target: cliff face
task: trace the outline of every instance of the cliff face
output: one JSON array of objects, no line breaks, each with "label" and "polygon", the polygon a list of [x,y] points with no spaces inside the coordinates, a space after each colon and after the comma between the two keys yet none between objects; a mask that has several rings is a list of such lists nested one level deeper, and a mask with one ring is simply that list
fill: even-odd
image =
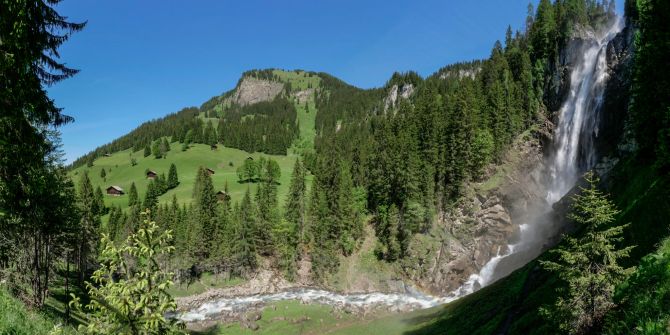
[{"label": "cliff face", "polygon": [[[419,286],[434,294],[447,294],[462,286],[472,274],[477,274],[488,261],[496,256],[507,253],[509,246],[517,242],[519,237],[520,225],[538,220],[548,221],[546,230],[541,232],[537,243],[523,255],[503,259],[490,281],[494,281],[516,269],[558,241],[562,232],[570,228],[563,219],[569,207],[569,198],[576,190],[570,192],[551,209],[545,200],[549,176],[545,166],[559,110],[570,88],[570,75],[579,53],[589,41],[588,32],[577,29],[574,37],[562,52],[553,73],[545,100],[548,118],[541,126],[520,137],[510,150],[503,164],[498,166],[486,181],[468,185],[466,195],[452,212],[442,214],[429,237],[419,239],[412,244],[411,257],[403,263],[403,269],[407,276]],[[630,76],[633,52],[633,28],[629,25],[607,45],[608,80],[598,117],[598,125],[590,140],[594,141],[600,160],[594,169],[604,178],[623,152],[631,152],[635,147],[626,125],[629,98]]]},{"label": "cliff face", "polygon": [[231,98],[232,102],[243,106],[265,101],[269,101],[273,99],[278,95],[279,95],[284,88],[284,84],[280,82],[258,79],[251,77],[244,77]]},{"label": "cliff face", "polygon": [[530,204],[537,202],[543,196],[540,185],[540,174],[543,164],[539,132],[530,131],[517,139],[501,165],[490,167],[488,177],[484,181],[467,184],[466,194],[451,212],[441,214],[429,236],[419,237],[412,242],[410,256],[402,264],[403,271],[418,286],[436,295],[445,295],[461,287],[472,274],[477,274],[491,258],[508,253],[510,244],[517,240],[520,223],[524,222]]}]

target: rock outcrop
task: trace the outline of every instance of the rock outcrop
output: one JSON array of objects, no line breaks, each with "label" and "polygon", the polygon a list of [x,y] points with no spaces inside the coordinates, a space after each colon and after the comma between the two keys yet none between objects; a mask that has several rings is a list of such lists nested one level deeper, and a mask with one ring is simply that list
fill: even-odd
[{"label": "rock outcrop", "polygon": [[[539,134],[529,138],[519,138],[505,160],[505,167],[499,166],[505,172],[499,184],[484,191],[484,183],[470,183],[466,195],[452,212],[442,214],[433,230],[433,236],[415,239],[412,243],[408,261],[403,261],[403,269],[409,278],[424,290],[436,295],[445,295],[455,290],[465,283],[472,274],[477,274],[491,258],[508,253],[508,245],[514,242],[519,230],[519,225],[525,221],[530,204],[536,203],[544,194],[542,188],[541,171],[543,163]],[[490,177],[486,183],[497,178],[496,170],[492,169]]]},{"label": "rock outcrop", "polygon": [[280,82],[258,79],[251,77],[244,77],[236,89],[232,97],[230,98],[232,102],[242,106],[271,100],[281,93],[284,88],[284,84]]},{"label": "rock outcrop", "polygon": [[384,100],[384,110],[385,114],[389,109],[393,109],[397,106],[398,98],[407,99],[411,96],[414,91],[414,84],[404,84],[399,87],[398,85],[394,85],[390,88],[387,96]]}]

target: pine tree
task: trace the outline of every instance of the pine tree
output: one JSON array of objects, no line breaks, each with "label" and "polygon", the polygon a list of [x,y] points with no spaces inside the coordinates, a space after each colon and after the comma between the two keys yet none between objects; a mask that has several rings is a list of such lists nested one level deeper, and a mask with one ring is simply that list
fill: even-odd
[{"label": "pine tree", "polygon": [[531,42],[536,59],[550,59],[553,55],[555,47],[556,29],[556,22],[554,8],[550,0],[540,0],[537,9],[536,19],[532,26],[531,36],[532,40]]},{"label": "pine tree", "polygon": [[397,260],[401,255],[401,246],[399,242],[399,232],[400,228],[399,215],[398,209],[392,204],[388,215],[388,230],[387,235],[388,237],[387,252],[386,256],[387,260],[392,261]]},{"label": "pine tree", "polygon": [[158,140],[159,144],[160,158],[166,159],[167,157],[167,153],[169,150],[169,143],[168,143],[166,138],[164,138]]},{"label": "pine tree", "polygon": [[167,152],[171,150],[170,144],[170,140],[166,137],[165,136],[164,141],[165,152]]},{"label": "pine tree", "polygon": [[106,173],[105,168],[102,168],[100,173],[100,177],[104,179],[106,178]]},{"label": "pine tree", "polygon": [[77,263],[80,283],[83,283],[84,275],[93,263],[92,259],[96,244],[95,244],[97,233],[101,224],[96,202],[94,191],[87,172],[84,172],[81,177],[78,189],[79,190],[77,202],[80,213],[80,220],[79,231],[77,235],[78,240],[77,243],[78,247],[77,252]]},{"label": "pine tree", "polygon": [[176,167],[174,163],[172,163],[169,170],[167,182],[167,187],[168,189],[172,189],[178,186],[179,182]]},{"label": "pine tree", "polygon": [[147,188],[144,201],[143,200],[142,207],[144,210],[148,209],[155,212],[158,201],[159,191],[155,181],[151,181],[147,186]]},{"label": "pine tree", "polygon": [[134,182],[131,185],[129,192],[128,202],[128,206],[134,206],[139,205],[139,199],[137,189]]},{"label": "pine tree", "polygon": [[295,163],[289,188],[289,193],[285,205],[284,216],[286,221],[297,226],[298,234],[300,243],[303,243],[304,239],[306,219],[306,199],[306,173],[300,159],[298,158]]},{"label": "pine tree", "polygon": [[283,271],[286,278],[291,282],[295,277],[297,272],[296,265],[298,258],[298,249],[299,237],[297,227],[295,223],[282,219],[273,227],[272,234],[276,248],[276,253],[279,262],[279,266]]},{"label": "pine tree", "polygon": [[254,240],[254,236],[257,230],[256,226],[257,222],[256,210],[251,198],[251,194],[248,187],[241,204],[239,208],[238,221],[238,225],[233,254],[236,261],[235,262],[242,271],[246,271],[254,269],[257,263],[256,258],[256,243]]},{"label": "pine tree", "polygon": [[156,189],[159,196],[167,192],[168,188],[167,179],[164,173],[161,173],[154,181],[156,185]]},{"label": "pine tree", "polygon": [[622,233],[627,225],[611,226],[619,212],[614,205],[597,187],[598,179],[591,171],[585,176],[588,187],[580,187],[580,193],[572,198],[573,204],[568,216],[582,231],[579,237],[565,237],[565,244],[552,252],[558,259],[557,261],[540,261],[544,268],[555,273],[567,284],[567,288],[562,289],[558,299],[554,306],[542,309],[542,314],[550,320],[556,322],[562,331],[575,334],[588,333],[598,329],[606,312],[614,306],[613,295],[616,285],[622,281],[631,270],[624,268],[616,262],[627,256],[633,247],[617,248],[615,244],[623,240]]},{"label": "pine tree", "polygon": [[234,266],[232,257],[237,231],[234,215],[231,211],[231,207],[228,200],[224,200],[218,208],[218,217],[215,221],[216,227],[216,235],[212,237],[212,244],[210,252],[210,261],[218,274],[227,270],[231,270]]},{"label": "pine tree", "polygon": [[161,142],[162,141],[158,140],[152,143],[151,152],[153,154],[156,159],[158,159],[162,158],[163,154],[163,152],[161,148]]},{"label": "pine tree", "polygon": [[102,215],[106,214],[107,210],[104,203],[103,193],[100,187],[101,186],[98,186],[95,191],[95,196],[94,194],[95,199],[94,204],[94,212],[98,215]]},{"label": "pine tree", "polygon": [[147,144],[144,149],[144,151],[143,156],[146,157],[150,156],[152,152],[151,148],[150,148],[149,144]]},{"label": "pine tree", "polygon": [[202,243],[202,248],[198,251],[198,255],[204,258],[208,257],[209,252],[217,234],[217,207],[218,203],[211,177],[205,168],[199,167],[198,174],[193,192],[194,200],[194,218],[199,221],[198,227],[202,227],[201,234],[198,238]]},{"label": "pine tree", "polygon": [[54,265],[66,245],[66,229],[74,229],[72,221],[77,220],[77,214],[72,207],[74,195],[70,184],[62,175],[59,158],[53,156],[59,140],[54,129],[72,121],[72,117],[65,115],[48,93],[49,86],[75,75],[79,71],[69,68],[60,61],[59,48],[74,33],[83,29],[86,23],[72,23],[56,11],[57,6],[54,1],[37,1],[25,2],[3,1],[0,5],[0,112],[0,221],[2,240],[0,257],[4,273],[6,264],[16,264],[27,279],[23,284],[28,284],[32,291],[28,295],[37,308],[41,307],[48,295],[49,274],[53,274]]},{"label": "pine tree", "polygon": [[209,120],[204,131],[204,137],[207,145],[216,145],[217,141],[217,133],[213,125],[211,120]]},{"label": "pine tree", "polygon": [[272,228],[277,224],[280,219],[277,206],[277,188],[276,184],[265,181],[258,186],[256,197],[257,211],[258,215],[256,223],[256,229],[254,233],[254,238],[256,246],[256,251],[263,255],[270,255],[273,249]]}]

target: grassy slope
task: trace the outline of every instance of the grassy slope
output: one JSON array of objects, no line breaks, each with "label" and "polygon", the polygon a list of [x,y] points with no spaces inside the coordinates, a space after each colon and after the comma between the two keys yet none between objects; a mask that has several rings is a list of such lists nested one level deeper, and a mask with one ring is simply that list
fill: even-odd
[{"label": "grassy slope", "polygon": [[[250,154],[240,150],[219,146],[218,150],[211,150],[209,146],[201,144],[196,144],[186,151],[181,151],[179,143],[171,143],[171,149],[165,159],[156,159],[152,156],[143,157],[142,151],[132,153],[128,150],[115,153],[108,157],[103,157],[96,160],[92,168],[80,167],[70,172],[75,181],[79,179],[78,175],[87,170],[94,186],[100,186],[103,190],[110,185],[119,185],[128,193],[132,182],[135,182],[140,198],[143,198],[149,181],[145,178],[145,169],[155,170],[159,174],[163,173],[167,174],[172,163],[176,165],[180,182],[179,186],[160,197],[160,203],[170,201],[175,194],[179,202],[186,203],[191,201],[193,187],[198,166],[208,167],[216,171],[212,177],[215,189],[222,190],[227,181],[233,201],[240,200],[248,187],[255,191],[256,184],[239,184],[236,171],[249,156],[258,159],[262,156],[272,158],[278,162],[282,173],[278,190],[280,202],[288,192],[290,177],[297,156],[291,155],[287,156],[267,155],[258,153]],[[105,196],[105,202],[107,206],[127,206],[128,198],[127,194],[119,197]],[[100,172],[103,167],[107,170],[106,181],[100,177]],[[137,161],[137,166],[131,166],[130,161],[131,154]]]},{"label": "grassy slope", "polygon": [[[46,334],[53,329],[54,324],[50,319],[39,313],[27,310],[23,304],[8,293],[4,288],[0,286],[0,334],[6,334],[21,335]],[[70,332],[66,328],[66,333]]]},{"label": "grassy slope", "polygon": [[[279,163],[282,174],[278,191],[279,200],[282,205],[287,193],[292,169],[299,152],[304,149],[312,148],[316,132],[314,128],[316,113],[314,99],[312,95],[308,100],[309,112],[306,111],[305,104],[296,103],[297,117],[300,127],[300,136],[289,156],[269,155],[258,153],[250,154],[240,150],[219,146],[218,150],[211,151],[207,145],[195,144],[185,152],[181,152],[181,144],[173,142],[166,159],[156,159],[151,156],[143,158],[143,151],[133,152],[126,150],[95,160],[93,168],[82,166],[70,172],[70,176],[77,182],[81,173],[88,171],[94,187],[100,186],[104,190],[111,185],[121,186],[128,193],[132,182],[135,182],[141,199],[144,197],[148,183],[144,173],[147,168],[167,175],[171,162],[177,166],[180,184],[177,188],[169,191],[158,200],[162,203],[170,201],[175,194],[180,203],[190,203],[194,180],[199,166],[213,168],[216,173],[212,176],[215,188],[222,191],[227,181],[233,201],[240,200],[248,186],[255,192],[256,184],[238,184],[236,170],[247,157],[259,158],[263,156],[274,159]],[[306,89],[310,86],[314,88],[318,87],[321,79],[315,75],[310,77],[303,72],[275,70],[274,73],[278,75],[282,81],[289,82],[294,92]],[[105,196],[105,202],[107,206],[127,207],[128,197],[126,195],[119,197]],[[201,115],[205,122],[211,120],[214,126],[218,127],[218,120],[214,118],[205,118]],[[102,168],[106,169],[107,175],[104,180],[99,176]],[[133,167],[130,163],[131,157],[136,159],[138,164]]]},{"label": "grassy slope", "polygon": [[[314,138],[316,135],[315,122],[317,111],[313,94],[308,97],[306,102],[309,108],[306,108],[305,103],[299,103],[296,98],[295,106],[297,113],[297,121],[299,125],[299,138],[295,143],[292,151],[297,153],[302,150],[314,148]],[[304,72],[273,70],[274,74],[278,76],[283,82],[289,82],[293,93],[311,88],[315,88],[319,87],[321,79],[315,75],[310,77]]]}]

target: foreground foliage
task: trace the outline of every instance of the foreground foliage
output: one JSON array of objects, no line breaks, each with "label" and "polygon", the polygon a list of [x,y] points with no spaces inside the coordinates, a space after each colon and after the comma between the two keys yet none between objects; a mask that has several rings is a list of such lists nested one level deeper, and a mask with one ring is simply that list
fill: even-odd
[{"label": "foreground foliage", "polygon": [[616,302],[620,307],[618,311],[607,317],[605,332],[609,334],[643,334],[647,335],[658,334],[670,334],[670,239],[666,239],[660,248],[655,252],[644,257],[637,269],[618,289],[614,297]]},{"label": "foreground foliage", "polygon": [[48,289],[54,275],[54,266],[72,247],[73,237],[77,230],[73,188],[62,166],[58,149],[58,135],[54,128],[72,121],[47,94],[46,86],[59,82],[78,73],[59,61],[58,49],[74,33],[84,28],[85,24],[69,22],[53,8],[59,1],[2,0],[0,4],[0,98],[0,268],[0,278],[7,281],[12,292],[37,308],[43,305],[48,295]]},{"label": "foreground foliage", "polygon": [[100,266],[92,275],[92,283],[87,282],[91,302],[83,308],[79,298],[74,296],[71,305],[78,310],[87,312],[88,324],[79,327],[79,331],[88,334],[156,334],[179,333],[176,321],[166,319],[166,313],[176,310],[176,305],[168,290],[172,284],[172,274],[162,271],[159,263],[164,256],[170,254],[175,248],[169,244],[172,238],[172,231],[162,231],[149,217],[149,211],[141,214],[146,217],[137,232],[129,236],[125,243],[118,247],[104,234],[101,242],[104,246],[99,258]]},{"label": "foreground foliage", "polygon": [[615,286],[621,282],[630,271],[618,264],[621,258],[628,256],[632,247],[617,249],[615,244],[622,241],[622,232],[627,225],[610,227],[619,212],[608,198],[597,188],[598,180],[590,171],[585,177],[588,186],[580,189],[580,193],[573,197],[572,210],[568,217],[585,231],[577,238],[566,236],[564,244],[551,252],[559,257],[559,261],[541,261],[542,265],[548,270],[558,273],[559,278],[567,283],[567,288],[560,288],[558,298],[553,308],[543,308],[543,313],[548,319],[557,323],[562,331],[572,334],[581,334],[590,332],[599,327],[605,314],[614,306],[613,297]]}]

